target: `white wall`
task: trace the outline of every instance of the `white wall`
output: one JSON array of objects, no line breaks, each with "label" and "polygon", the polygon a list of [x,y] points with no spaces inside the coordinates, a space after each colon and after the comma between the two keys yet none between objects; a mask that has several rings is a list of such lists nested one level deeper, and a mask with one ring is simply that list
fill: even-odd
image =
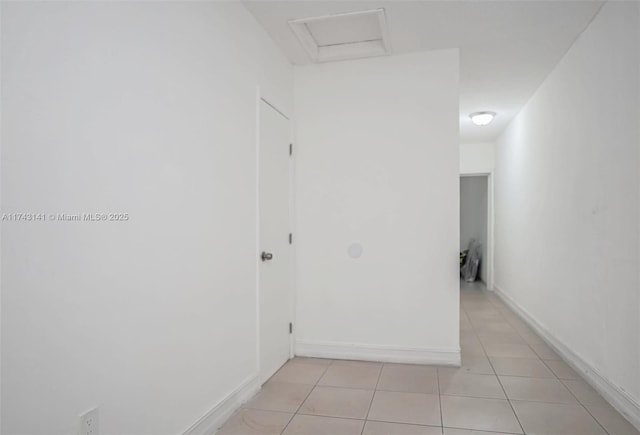
[{"label": "white wall", "polygon": [[464,143],[460,145],[460,174],[467,174],[490,173],[493,171],[495,164],[495,153],[494,149],[495,147],[493,143]]},{"label": "white wall", "polygon": [[155,3],[5,2],[2,6],[2,83],[3,93],[2,146],[2,212],[80,213],[85,212],[128,212],[131,219],[126,223],[50,222],[2,223],[2,434],[68,434],[76,432],[79,414],[98,404],[103,434],[180,434],[257,371],[256,334],[256,86],[260,85],[270,100],[289,113],[292,105],[292,69],[241,3]]},{"label": "white wall", "polygon": [[[635,2],[608,2],[500,138],[497,149],[497,169],[495,181],[496,285],[551,334],[631,400],[640,403],[640,312],[638,264],[639,184],[639,63],[639,4]],[[640,423],[640,408],[636,408],[637,418]]]},{"label": "white wall", "polygon": [[487,233],[488,203],[488,183],[487,176],[466,176],[460,178],[460,251],[468,249],[469,241],[473,239],[482,244],[482,253],[481,264],[478,277],[484,281],[486,278],[486,268],[488,263],[487,250],[487,244],[488,240]]},{"label": "white wall", "polygon": [[[434,358],[441,356],[454,360],[458,357],[458,270],[457,261],[459,240],[458,59],[457,49],[300,67],[295,68],[295,87],[297,190],[297,353],[345,357],[367,357],[379,351],[374,358],[407,357],[411,348],[417,357]],[[359,259],[349,258],[347,249],[352,242],[361,243],[365,251]]]}]

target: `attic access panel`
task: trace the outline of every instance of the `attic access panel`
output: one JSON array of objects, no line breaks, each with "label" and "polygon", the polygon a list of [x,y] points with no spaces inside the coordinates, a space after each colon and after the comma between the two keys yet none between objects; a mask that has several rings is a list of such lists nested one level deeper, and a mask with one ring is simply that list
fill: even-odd
[{"label": "attic access panel", "polygon": [[323,16],[298,19],[289,21],[289,25],[296,36],[313,62],[323,62],[383,55],[391,53],[384,9],[367,10]]}]

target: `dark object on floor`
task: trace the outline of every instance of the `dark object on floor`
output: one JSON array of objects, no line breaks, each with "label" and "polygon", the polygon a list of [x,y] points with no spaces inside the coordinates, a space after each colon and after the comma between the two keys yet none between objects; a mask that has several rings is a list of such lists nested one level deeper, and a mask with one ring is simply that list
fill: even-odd
[{"label": "dark object on floor", "polygon": [[467,282],[474,282],[477,278],[480,266],[481,259],[482,253],[482,244],[478,243],[475,239],[471,239],[469,243],[469,247],[467,253],[464,264],[461,267],[460,273],[462,278]]},{"label": "dark object on floor", "polygon": [[465,265],[468,254],[468,249],[461,252],[460,253],[459,261],[460,267],[461,268]]}]

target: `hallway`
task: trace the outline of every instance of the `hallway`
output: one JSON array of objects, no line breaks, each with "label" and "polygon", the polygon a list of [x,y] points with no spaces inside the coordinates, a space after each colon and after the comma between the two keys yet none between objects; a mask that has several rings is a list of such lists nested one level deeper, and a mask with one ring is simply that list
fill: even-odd
[{"label": "hallway", "polygon": [[521,434],[578,435],[596,434],[627,435],[639,433],[565,363],[501,301],[479,283],[469,284],[461,283],[461,307],[460,328],[463,365],[459,368],[301,358],[291,360],[263,386],[262,390],[228,421],[218,433],[222,435],[244,434],[411,435],[478,435]]}]

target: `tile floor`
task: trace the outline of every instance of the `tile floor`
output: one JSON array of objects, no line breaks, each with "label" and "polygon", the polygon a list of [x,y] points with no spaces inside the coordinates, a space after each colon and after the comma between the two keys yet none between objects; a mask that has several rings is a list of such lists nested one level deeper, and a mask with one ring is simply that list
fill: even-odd
[{"label": "tile floor", "polygon": [[596,434],[622,435],[640,434],[565,363],[530,329],[494,295],[485,291],[480,284],[463,284],[461,288],[461,341],[463,364],[460,368],[301,358],[295,358],[282,367],[263,387],[261,391],[230,419],[217,434],[266,435],[274,434],[341,435],[484,435],[515,434],[581,435]]}]

